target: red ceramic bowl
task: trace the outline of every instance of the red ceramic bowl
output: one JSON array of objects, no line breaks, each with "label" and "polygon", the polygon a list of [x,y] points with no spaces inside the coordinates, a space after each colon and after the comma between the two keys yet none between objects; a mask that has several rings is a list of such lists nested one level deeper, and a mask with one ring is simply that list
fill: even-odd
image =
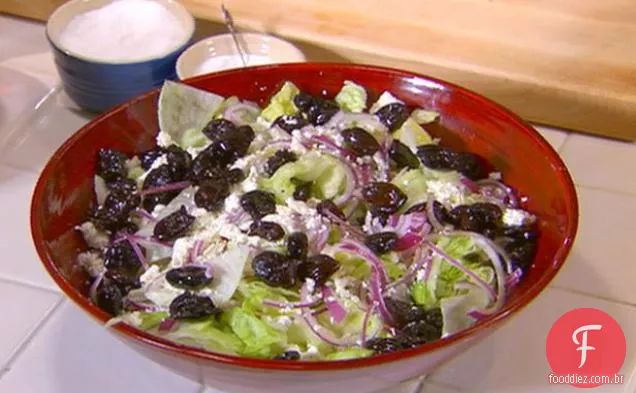
[{"label": "red ceramic bowl", "polygon": [[[528,198],[523,207],[540,217],[540,234],[537,259],[527,275],[498,313],[451,337],[407,351],[358,360],[322,362],[283,362],[249,359],[212,353],[173,344],[128,326],[116,326],[110,330],[140,353],[176,372],[196,380],[203,376],[208,384],[232,392],[256,392],[272,390],[279,392],[338,392],[353,391],[360,393],[375,391],[429,372],[436,366],[488,335],[537,297],[556,275],[570,251],[578,223],[578,207],[575,189],[568,171],[556,152],[535,130],[509,111],[482,97],[455,85],[424,76],[392,69],[355,65],[305,63],[301,64],[256,67],[213,74],[187,80],[188,84],[226,96],[234,95],[263,104],[284,80],[290,80],[309,93],[335,95],[345,80],[353,80],[366,87],[373,98],[386,89],[409,104],[435,109],[442,113],[441,122],[449,131],[438,131],[443,144],[477,153],[488,159],[503,175],[504,181]],[[87,278],[74,264],[76,256],[85,245],[73,227],[87,218],[88,207],[93,197],[93,176],[98,148],[114,148],[133,154],[152,147],[158,130],[156,104],[159,92],[155,90],[101,116],[79,130],[53,155],[40,176],[34,193],[31,210],[32,234],[37,251],[46,269],[67,296],[87,313],[102,324],[109,317],[89,302],[87,295]]]}]

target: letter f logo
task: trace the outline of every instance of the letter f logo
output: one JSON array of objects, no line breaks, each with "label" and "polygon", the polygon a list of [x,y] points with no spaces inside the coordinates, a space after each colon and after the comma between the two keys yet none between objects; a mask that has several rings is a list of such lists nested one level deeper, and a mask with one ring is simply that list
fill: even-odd
[{"label": "letter f logo", "polygon": [[[572,336],[572,339],[575,344],[580,345],[576,350],[581,352],[581,362],[578,368],[580,369],[586,362],[586,355],[588,350],[594,350],[597,348],[587,345],[588,340],[588,331],[593,330],[601,330],[602,325],[586,325],[582,326],[575,330]],[[582,339],[580,343],[577,337],[578,334],[582,332]]]}]

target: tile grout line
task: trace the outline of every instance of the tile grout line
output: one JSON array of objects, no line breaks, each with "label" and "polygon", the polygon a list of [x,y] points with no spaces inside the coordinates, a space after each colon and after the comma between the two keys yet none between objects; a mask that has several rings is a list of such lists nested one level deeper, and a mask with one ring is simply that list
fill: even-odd
[{"label": "tile grout line", "polygon": [[13,365],[27,348],[34,339],[43,329],[48,323],[52,317],[61,307],[65,302],[65,298],[60,295],[59,298],[52,308],[48,311],[35,327],[31,330],[17,348],[2,366],[0,370],[0,381],[7,374],[10,372]]},{"label": "tile grout line", "polygon": [[36,284],[7,277],[0,275],[0,283],[6,283],[21,286],[26,288],[38,290],[53,294],[59,295],[63,295],[63,292],[60,291],[53,288],[49,288]]},{"label": "tile grout line", "polygon": [[583,291],[552,284],[550,287],[557,290],[571,293],[592,298],[598,300],[610,302],[615,304],[632,308],[636,308],[636,304],[621,300],[611,298],[600,295],[593,294]]},{"label": "tile grout line", "polygon": [[580,187],[592,190],[599,191],[604,191],[604,192],[616,194],[624,196],[636,197],[636,193],[634,192],[627,191],[615,189],[607,188],[597,186],[593,186],[577,183],[575,180],[575,186]]}]

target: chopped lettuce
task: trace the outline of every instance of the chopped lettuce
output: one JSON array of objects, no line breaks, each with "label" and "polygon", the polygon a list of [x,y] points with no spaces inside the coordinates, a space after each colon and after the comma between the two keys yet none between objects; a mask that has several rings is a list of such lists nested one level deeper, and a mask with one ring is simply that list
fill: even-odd
[{"label": "chopped lettuce", "polygon": [[372,355],[373,351],[365,348],[356,347],[352,347],[337,351],[327,355],[326,358],[328,360],[346,360],[350,359],[363,358]]},{"label": "chopped lettuce", "polygon": [[431,123],[435,121],[439,118],[440,114],[437,112],[428,110],[420,109],[415,109],[411,114],[411,118],[418,124],[426,124]]},{"label": "chopped lettuce", "polygon": [[352,253],[339,251],[335,253],[334,257],[340,264],[340,268],[336,275],[342,277],[351,277],[360,280],[365,280],[369,277],[371,270],[368,262]]},{"label": "chopped lettuce", "polygon": [[223,306],[231,299],[239,284],[243,275],[243,271],[250,256],[250,251],[249,247],[241,245],[213,258],[208,262],[213,268],[215,278],[210,287],[203,290],[214,302],[218,306]]},{"label": "chopped lettuce", "polygon": [[428,193],[427,195],[428,188],[426,183],[429,179],[425,174],[425,172],[421,169],[413,169],[403,173],[403,174],[396,176],[391,182],[398,187],[401,191],[405,193],[407,197],[407,201],[401,209],[404,211],[415,204],[428,200]]},{"label": "chopped lettuce", "polygon": [[231,96],[222,101],[218,108],[214,114],[214,118],[219,119],[223,117],[223,114],[225,110],[229,107],[237,104],[241,102],[239,98],[235,96]]},{"label": "chopped lettuce", "polygon": [[190,128],[184,132],[179,142],[179,146],[186,151],[189,148],[201,148],[206,146],[210,141],[203,133],[201,129],[194,128]]},{"label": "chopped lettuce", "polygon": [[391,280],[396,280],[402,277],[406,271],[406,267],[404,264],[400,264],[399,255],[394,252],[390,252],[392,253],[387,253],[381,256],[380,258],[386,271],[388,275]]},{"label": "chopped lettuce", "polygon": [[278,308],[264,305],[262,300],[269,300],[282,303],[291,302],[295,302],[299,300],[299,296],[296,292],[279,288],[273,288],[260,281],[255,281],[251,282],[244,282],[239,285],[237,292],[242,302],[242,308],[249,312],[270,315],[277,315],[281,314],[282,310]]},{"label": "chopped lettuce", "polygon": [[408,118],[403,124],[393,135],[393,137],[401,142],[415,152],[418,146],[434,143],[432,137],[415,121],[411,118]]},{"label": "chopped lettuce", "polygon": [[476,321],[467,314],[472,310],[478,310],[486,308],[489,303],[489,299],[487,293],[480,288],[473,286],[462,294],[442,299],[440,303],[442,314],[443,323],[442,336],[444,337],[470,327]]},{"label": "chopped lettuce", "polygon": [[330,199],[335,197],[344,190],[347,182],[345,169],[340,161],[328,155],[309,154],[302,157],[297,161],[285,164],[278,169],[272,177],[260,180],[262,188],[275,194],[279,202],[283,203],[292,196],[297,186],[298,182],[314,182],[312,192],[315,196],[325,199]]},{"label": "chopped lettuce", "polygon": [[[159,98],[158,107],[158,111],[160,134],[158,138],[158,143],[162,146],[166,146],[172,143],[177,143],[182,140],[183,135],[186,130],[195,129],[200,130],[212,120],[223,100],[223,97],[210,92],[192,87],[191,86],[167,80],[162,87]],[[161,139],[162,134],[166,135]]]},{"label": "chopped lettuce", "polygon": [[[466,290],[457,288],[456,284],[463,281],[473,282],[466,274],[437,255],[432,261],[431,271],[426,282],[416,281],[410,288],[411,296],[416,304],[425,307],[432,307],[440,304],[441,300],[465,294]],[[488,284],[492,284],[494,279],[494,269],[482,263],[485,259],[479,248],[469,236],[455,236],[451,238],[441,238],[437,244],[446,254],[455,259],[474,272]]]},{"label": "chopped lettuce", "polygon": [[240,352],[241,355],[258,357],[271,358],[282,352],[286,343],[286,338],[284,333],[274,328],[254,314],[242,308],[234,307],[223,313],[221,319],[244,344]]},{"label": "chopped lettuce", "polygon": [[231,354],[243,354],[245,345],[241,339],[229,329],[225,329],[216,321],[215,317],[210,317],[203,320],[195,321],[185,321],[181,323],[177,329],[163,334],[166,338],[188,345],[198,346],[210,351]]},{"label": "chopped lettuce", "polygon": [[164,319],[168,317],[168,312],[136,312],[137,316],[139,317],[141,322],[139,328],[145,330],[149,330],[157,328]]},{"label": "chopped lettuce", "polygon": [[365,88],[351,81],[345,81],[344,85],[338,94],[336,95],[335,100],[342,110],[349,112],[360,113],[366,108],[367,94]]},{"label": "chopped lettuce", "polygon": [[293,98],[301,91],[291,82],[285,82],[281,88],[271,99],[269,104],[261,113],[261,117],[268,122],[272,122],[282,115],[292,115],[296,113],[298,109],[293,102]]}]

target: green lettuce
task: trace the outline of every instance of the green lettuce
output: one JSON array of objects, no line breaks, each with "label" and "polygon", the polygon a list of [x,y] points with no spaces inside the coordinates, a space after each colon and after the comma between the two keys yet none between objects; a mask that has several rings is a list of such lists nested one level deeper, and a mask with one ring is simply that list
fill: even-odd
[{"label": "green lettuce", "polygon": [[225,329],[216,321],[214,317],[210,317],[200,321],[183,321],[176,330],[163,334],[169,339],[188,345],[198,346],[210,351],[223,353],[240,355],[244,353],[245,345],[241,339],[229,329]]},{"label": "green lettuce", "polygon": [[327,355],[326,358],[328,360],[344,360],[362,358],[367,357],[373,354],[373,351],[365,348],[355,347],[352,348],[348,348],[337,351]]},{"label": "green lettuce", "polygon": [[338,94],[336,95],[335,100],[342,110],[350,112],[360,113],[366,108],[367,94],[366,90],[361,86],[351,81],[345,81],[344,85]]},{"label": "green lettuce", "polygon": [[[471,281],[470,277],[460,270],[436,255],[432,261],[431,271],[426,282],[417,281],[410,287],[411,297],[415,303],[424,307],[432,307],[440,304],[440,300],[465,294],[466,290],[456,288],[456,284],[461,281]],[[487,259],[471,238],[466,236],[456,236],[441,238],[436,245],[446,253],[474,272],[487,283],[492,284],[494,280],[494,269],[482,263]]]},{"label": "green lettuce", "polygon": [[292,115],[296,113],[298,109],[293,102],[293,98],[301,91],[291,82],[285,82],[281,88],[271,99],[268,105],[261,113],[261,117],[268,122],[272,122],[282,115]]},{"label": "green lettuce", "polygon": [[334,158],[327,155],[309,154],[294,162],[288,163],[282,166],[269,178],[261,179],[260,184],[263,189],[272,192],[280,203],[285,203],[286,200],[292,197],[298,183],[301,182],[313,182],[312,194],[317,197],[323,199],[331,199],[335,197],[344,190],[346,183],[346,171],[341,162]]},{"label": "green lettuce", "polygon": [[246,356],[268,358],[272,358],[283,351],[287,342],[285,333],[274,328],[266,322],[252,313],[242,308],[234,307],[224,313],[221,319],[244,344],[240,354]]},{"label": "green lettuce", "polygon": [[273,288],[260,281],[247,282],[243,281],[239,286],[237,292],[236,300],[242,302],[241,307],[246,311],[257,314],[263,314],[275,316],[281,314],[281,309],[275,307],[271,307],[263,304],[263,300],[270,300],[282,303],[289,302],[295,302],[299,301],[299,295],[295,292],[281,288]]}]

